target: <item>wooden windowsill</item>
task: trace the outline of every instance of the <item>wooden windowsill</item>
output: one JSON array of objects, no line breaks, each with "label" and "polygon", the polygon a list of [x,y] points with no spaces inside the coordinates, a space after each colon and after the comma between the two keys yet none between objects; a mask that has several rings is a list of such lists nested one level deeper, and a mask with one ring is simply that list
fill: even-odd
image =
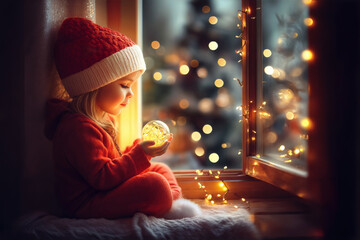
[{"label": "wooden windowsill", "polygon": [[226,199],[256,198],[266,198],[285,197],[294,196],[289,193],[272,185],[243,174],[241,170],[211,170],[214,172],[221,171],[218,180],[208,173],[209,170],[204,170],[203,175],[198,175],[193,169],[188,171],[174,171],[177,180],[183,191],[184,197],[190,199],[201,199],[205,198],[205,191],[199,187],[199,183],[205,186],[208,193],[215,194],[219,193],[219,183],[223,182],[229,190],[226,196]]}]

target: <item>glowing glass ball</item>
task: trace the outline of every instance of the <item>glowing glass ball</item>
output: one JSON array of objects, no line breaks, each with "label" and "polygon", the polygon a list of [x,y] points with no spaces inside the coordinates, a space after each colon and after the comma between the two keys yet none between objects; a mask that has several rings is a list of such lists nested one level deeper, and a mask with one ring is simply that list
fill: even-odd
[{"label": "glowing glass ball", "polygon": [[144,141],[155,141],[155,145],[152,146],[159,146],[166,142],[170,136],[170,131],[168,127],[164,122],[157,120],[152,120],[145,125],[142,130],[142,137]]}]

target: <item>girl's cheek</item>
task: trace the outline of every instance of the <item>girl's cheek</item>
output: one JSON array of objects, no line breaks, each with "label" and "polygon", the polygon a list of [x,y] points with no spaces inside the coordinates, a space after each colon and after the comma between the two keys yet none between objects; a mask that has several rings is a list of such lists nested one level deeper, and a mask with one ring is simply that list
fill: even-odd
[{"label": "girl's cheek", "polygon": [[111,100],[115,102],[122,101],[124,98],[124,94],[121,89],[116,90],[118,91],[113,91],[111,94],[111,96],[109,96]]}]

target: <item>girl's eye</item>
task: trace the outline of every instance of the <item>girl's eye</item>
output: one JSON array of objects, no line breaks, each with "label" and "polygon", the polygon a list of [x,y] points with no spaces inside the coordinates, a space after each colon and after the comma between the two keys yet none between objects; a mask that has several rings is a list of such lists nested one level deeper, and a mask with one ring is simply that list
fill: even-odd
[{"label": "girl's eye", "polygon": [[123,88],[128,88],[130,87],[124,84],[121,84],[119,85]]}]

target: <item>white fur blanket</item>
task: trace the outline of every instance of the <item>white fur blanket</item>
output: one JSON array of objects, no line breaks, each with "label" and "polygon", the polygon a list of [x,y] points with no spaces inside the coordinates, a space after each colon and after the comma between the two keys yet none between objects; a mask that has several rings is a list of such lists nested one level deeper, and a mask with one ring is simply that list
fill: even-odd
[{"label": "white fur blanket", "polygon": [[152,240],[158,239],[167,240],[190,240],[194,239],[209,240],[244,239],[248,240],[259,239],[258,233],[255,227],[249,219],[249,215],[247,211],[243,209],[234,209],[230,212],[223,209],[214,207],[209,209],[203,209],[201,215],[177,219],[170,219],[158,218],[138,213],[131,218],[126,218],[114,220],[102,219],[79,219],[61,218],[42,212],[35,212],[21,218],[18,225],[18,233],[20,233],[22,239],[32,239],[43,240],[47,239],[66,240],[90,240],[94,239],[105,240],[143,240],[147,239]]}]

